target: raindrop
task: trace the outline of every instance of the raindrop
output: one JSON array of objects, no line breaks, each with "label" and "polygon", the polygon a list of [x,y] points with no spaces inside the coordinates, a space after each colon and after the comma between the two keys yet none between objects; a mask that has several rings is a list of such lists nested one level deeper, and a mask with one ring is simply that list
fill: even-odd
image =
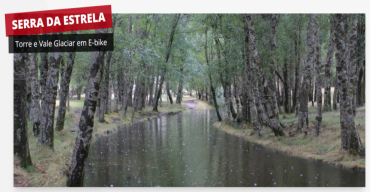
[{"label": "raindrop", "polygon": [[254,182],[254,186],[257,186],[256,182],[255,184]]},{"label": "raindrop", "polygon": [[290,168],[293,169],[293,166]]},{"label": "raindrop", "polygon": [[113,184],[111,184],[110,187],[113,187]]},{"label": "raindrop", "polygon": [[274,173],[270,172],[271,175]]},{"label": "raindrop", "polygon": [[301,177],[304,175],[300,174]]},{"label": "raindrop", "polygon": [[274,185],[276,185],[276,182],[274,182]]},{"label": "raindrop", "polygon": [[314,178],[317,180],[317,177]]}]

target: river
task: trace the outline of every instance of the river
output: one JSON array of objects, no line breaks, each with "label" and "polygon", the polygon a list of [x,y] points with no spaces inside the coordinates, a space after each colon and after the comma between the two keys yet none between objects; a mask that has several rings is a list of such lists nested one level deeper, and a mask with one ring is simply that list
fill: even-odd
[{"label": "river", "polygon": [[320,162],[289,156],[277,151],[272,150],[256,144],[251,143],[242,138],[228,134],[212,127],[215,116],[213,111],[193,111],[167,116],[165,116],[146,122],[137,123],[131,126],[122,126],[107,136],[100,136],[90,147],[89,156],[86,161],[84,182],[84,186],[89,187],[155,186],[212,186],[279,187],[287,186],[306,187],[327,186],[331,187],[342,186],[365,186],[365,173],[342,168]]}]

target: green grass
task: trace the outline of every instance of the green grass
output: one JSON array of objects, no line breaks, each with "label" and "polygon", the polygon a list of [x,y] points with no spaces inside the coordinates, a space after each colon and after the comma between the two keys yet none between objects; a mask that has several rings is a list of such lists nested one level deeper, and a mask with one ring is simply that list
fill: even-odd
[{"label": "green grass", "polygon": [[[340,123],[340,115],[339,110],[337,111],[324,112],[322,122],[322,131],[319,137],[313,135],[315,116],[316,118],[316,109],[310,105],[309,110],[309,127],[311,134],[307,135],[298,133],[293,137],[286,136],[282,137],[275,137],[269,127],[262,127],[261,130],[262,136],[260,137],[253,135],[253,131],[250,125],[245,126],[248,129],[236,129],[228,124],[218,122],[213,125],[218,128],[232,134],[243,137],[252,142],[258,143],[284,152],[290,155],[314,159],[349,168],[356,168],[365,169],[365,158],[357,155],[350,155],[348,152],[341,150]],[[365,140],[365,107],[356,109],[358,112],[355,121],[361,140],[364,146],[366,145]],[[296,129],[297,127],[298,118],[293,114],[280,115],[280,120],[287,128],[285,132],[287,136],[288,129]]]}]

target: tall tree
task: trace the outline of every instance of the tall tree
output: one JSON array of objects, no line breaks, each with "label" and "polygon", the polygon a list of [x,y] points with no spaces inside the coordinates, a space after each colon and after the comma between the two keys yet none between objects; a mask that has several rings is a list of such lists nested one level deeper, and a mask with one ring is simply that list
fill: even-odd
[{"label": "tall tree", "polygon": [[[278,106],[276,97],[275,76],[276,66],[275,68],[276,58],[276,40],[278,20],[278,15],[276,14],[271,14],[270,17],[270,51],[269,49],[271,57],[270,62],[270,70],[271,76],[269,79],[270,84],[269,85],[270,90],[271,94],[272,103],[272,107],[275,112],[275,113],[278,117]],[[286,111],[284,112],[288,113],[291,111]]]},{"label": "tall tree", "polygon": [[212,96],[216,111],[217,117],[219,121],[222,121],[222,118],[219,111],[219,107],[217,102],[216,93],[215,89],[213,85],[212,75],[210,67],[209,59],[208,55],[208,51],[207,44],[208,46],[207,39],[208,28],[206,28],[205,33],[205,42],[204,46],[205,52],[206,63],[208,67],[208,75],[210,82],[210,87]]},{"label": "tall tree", "polygon": [[314,60],[315,52],[314,48],[315,44],[314,32],[315,30],[316,24],[315,26],[315,21],[318,16],[317,14],[310,14],[309,17],[307,29],[307,39],[306,37],[307,46],[306,63],[303,76],[303,82],[301,87],[299,96],[300,96],[299,112],[298,127],[299,130],[303,131],[304,127],[308,127],[309,123],[308,122],[308,99],[310,88],[311,83],[312,73],[311,73]]},{"label": "tall tree", "polygon": [[314,52],[315,56],[314,60],[315,64],[315,69],[316,75],[315,73],[316,79],[315,84],[315,88],[317,104],[317,112],[315,124],[316,130],[315,132],[318,137],[321,131],[322,111],[322,97],[321,78],[321,67],[322,69],[320,54],[320,48],[319,29],[319,21],[317,16],[314,22],[314,26],[315,24],[314,31]]},{"label": "tall tree", "polygon": [[324,85],[325,89],[324,96],[324,111],[331,111],[331,69],[333,61],[333,56],[335,48],[334,41],[334,23],[332,15],[330,18],[330,34],[328,51],[327,53],[325,65],[325,81]]},{"label": "tall tree", "polygon": [[183,67],[181,64],[180,68],[180,72],[179,83],[177,94],[176,100],[176,104],[181,104],[182,98],[183,81],[184,76],[183,71]]},{"label": "tall tree", "polygon": [[338,82],[340,89],[338,92],[340,97],[340,113],[341,135],[341,145],[342,149],[351,151],[349,152],[357,155],[362,147],[363,147],[356,128],[355,125],[352,107],[351,104],[352,101],[350,96],[349,89],[348,74],[347,70],[350,64],[349,59],[349,55],[347,33],[349,32],[348,27],[348,15],[344,14],[335,14],[334,18],[335,20],[335,30],[336,58],[336,66],[338,74]]},{"label": "tall tree", "polygon": [[[266,79],[260,66],[259,65],[258,51],[256,45],[255,37],[254,26],[253,16],[249,14],[249,16],[247,13],[246,18],[248,25],[250,42],[250,49],[252,57],[251,58],[251,66],[255,66],[257,69],[257,73],[259,77],[261,83],[263,87],[263,91],[266,97],[267,96],[271,96],[271,93],[268,86],[269,84],[268,80]],[[272,107],[273,103],[272,103],[270,98],[268,98],[266,104],[266,110],[268,114],[269,120],[269,126],[273,131],[276,137],[277,136],[283,136],[284,134],[280,123],[277,118],[278,118],[277,115]]]},{"label": "tall tree", "polygon": [[[165,57],[165,64],[168,62],[170,56],[172,44],[174,39],[176,28],[180,18],[180,14],[178,14],[174,16],[172,23],[172,28],[168,42],[167,49]],[[158,102],[161,95],[161,89],[163,85],[165,75],[167,70],[165,65],[163,67],[161,76],[159,85],[159,89],[157,93],[155,93],[155,98],[154,102],[153,111],[158,111]]]},{"label": "tall tree", "polygon": [[40,131],[39,129],[40,121],[40,116],[41,112],[40,107],[40,99],[38,75],[38,70],[37,66],[38,60],[38,54],[36,53],[33,53],[29,54],[29,63],[28,67],[30,75],[30,80],[32,97],[31,112],[30,114],[32,123],[33,123],[33,135],[38,136]]},{"label": "tall tree", "polygon": [[27,58],[27,53],[15,53],[14,56],[14,99],[13,103],[14,109],[14,152],[21,160],[20,165],[21,167],[25,168],[32,165],[31,157],[29,152],[28,139],[27,129],[26,102],[26,66],[25,61]]},{"label": "tall tree", "polygon": [[[94,116],[97,104],[97,99],[99,92],[100,85],[104,68],[104,59],[105,51],[96,51],[92,53],[90,64],[90,72],[86,88],[85,98],[80,120],[79,123],[79,133],[76,138],[69,175],[68,177],[67,186],[72,187],[79,187],[83,184],[85,160],[88,156],[91,139],[93,130],[94,120]],[[106,33],[108,29],[97,29],[95,33]]]},{"label": "tall tree", "polygon": [[39,143],[44,144],[48,146],[53,149],[54,147],[54,124],[55,108],[57,92],[59,76],[59,67],[61,60],[61,52],[50,52],[50,58],[48,68],[47,78],[45,86],[45,95],[41,103],[42,109],[42,114],[40,126],[40,132],[38,140]]},{"label": "tall tree", "polygon": [[[56,125],[56,130],[60,131],[63,130],[65,118],[66,110],[66,103],[68,98],[69,88],[70,83],[71,79],[72,71],[75,59],[76,52],[71,52],[67,53],[67,60],[64,71],[63,75],[61,77],[60,86],[60,90],[59,95],[60,93],[60,99],[58,113]],[[76,34],[75,32],[71,32],[70,34]]]},{"label": "tall tree", "polygon": [[48,57],[49,53],[40,53],[40,63],[39,67],[40,75],[39,83],[40,87],[40,94],[41,104],[44,99],[46,91],[45,92],[45,87],[47,79],[48,69],[48,62],[49,64]]}]

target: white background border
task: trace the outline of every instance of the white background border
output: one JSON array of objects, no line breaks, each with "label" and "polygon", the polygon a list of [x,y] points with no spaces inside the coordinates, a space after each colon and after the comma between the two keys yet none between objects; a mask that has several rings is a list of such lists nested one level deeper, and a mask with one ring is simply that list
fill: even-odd
[{"label": "white background border", "polygon": [[[69,8],[103,5],[112,5],[112,12],[115,13],[369,13],[370,9],[370,3],[366,0],[261,0],[208,0],[128,0],[113,1],[109,0],[90,0],[86,1],[72,0],[49,1],[45,0],[1,0],[0,37],[1,41],[0,52],[1,57],[0,82],[0,86],[2,90],[0,96],[1,105],[0,110],[0,129],[2,137],[0,137],[1,147],[1,152],[4,156],[1,159],[0,169],[1,177],[1,191],[44,191],[48,190],[59,191],[107,191],[109,190],[104,188],[86,188],[82,189],[76,188],[13,188],[13,147],[12,145],[13,139],[13,55],[8,53],[8,39],[5,35],[5,13],[25,12]],[[261,190],[296,191],[296,188],[279,188],[277,189],[269,188],[195,188],[196,191],[205,190],[219,191],[224,190],[254,190],[252,191]],[[137,190],[166,191],[173,190],[169,188],[114,188],[108,191]],[[331,188],[328,190],[336,190],[343,191],[348,190],[361,191],[365,191],[365,188]],[[299,188],[305,191],[312,190],[327,191],[327,188]],[[369,38],[369,20],[367,17],[366,22],[366,37]],[[369,76],[366,80],[366,90],[369,91]],[[177,188],[175,190],[195,190],[188,188]],[[370,102],[370,96],[366,93],[366,100]],[[368,129],[366,132],[366,138],[370,138]],[[366,49],[366,54],[369,58],[369,49]],[[366,113],[366,119],[368,119],[370,114]],[[370,178],[366,177],[367,185]],[[366,129],[370,127],[366,123]]]}]

